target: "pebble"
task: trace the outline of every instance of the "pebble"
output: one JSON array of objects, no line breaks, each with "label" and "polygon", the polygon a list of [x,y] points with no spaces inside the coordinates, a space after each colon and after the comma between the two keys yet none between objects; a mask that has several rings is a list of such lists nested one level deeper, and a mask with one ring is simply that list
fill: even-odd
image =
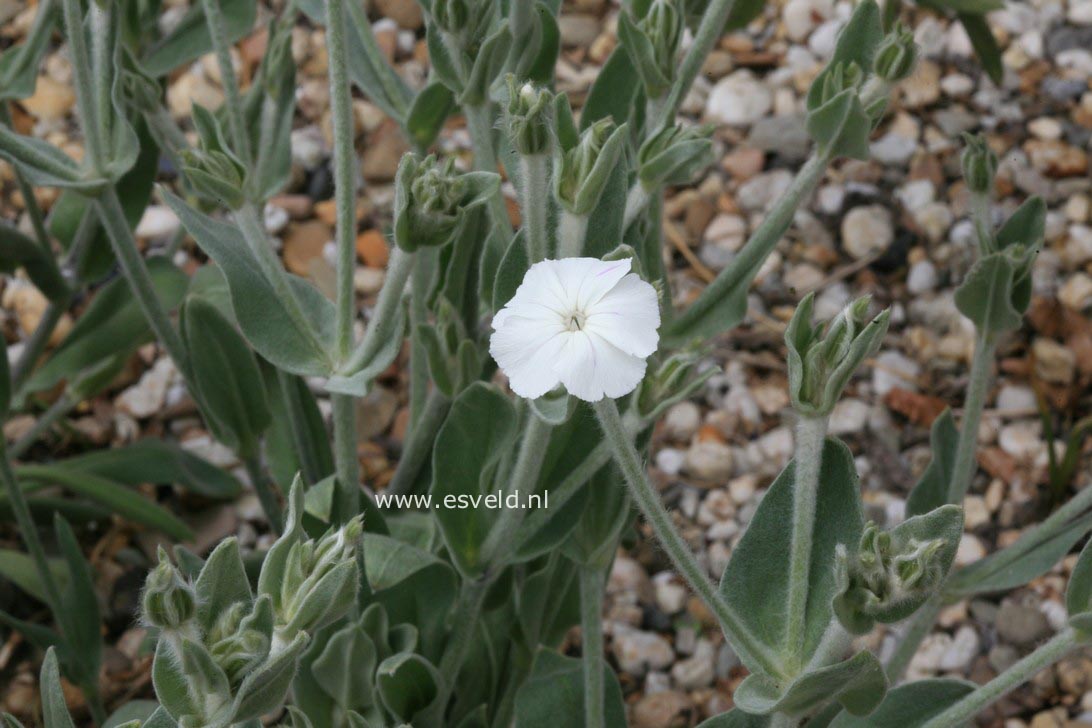
[{"label": "pebble", "polygon": [[163,239],[174,235],[179,229],[181,224],[179,219],[172,209],[164,205],[149,205],[144,211],[135,230],[135,234],[138,238],[151,239]]},{"label": "pebble", "polygon": [[685,463],[686,456],[684,452],[678,449],[665,447],[658,450],[655,456],[655,464],[658,469],[668,476],[677,476],[682,470]]},{"label": "pebble", "polygon": [[1041,437],[1041,424],[1038,420],[1017,422],[1007,425],[1000,430],[998,437],[998,444],[1004,452],[1020,460],[1033,460],[1045,446]]},{"label": "pebble", "polygon": [[669,667],[675,661],[675,654],[669,642],[659,634],[637,630],[626,629],[615,633],[612,643],[612,650],[622,670],[632,675],[641,676],[649,669],[661,670]]},{"label": "pebble", "polygon": [[692,475],[703,480],[718,481],[726,480],[731,474],[734,459],[732,448],[723,443],[713,440],[693,442],[686,453],[685,464],[685,470]]},{"label": "pebble", "polygon": [[143,374],[138,382],[122,392],[117,399],[116,403],[119,409],[135,418],[146,418],[156,413],[163,407],[168,389],[172,379],[177,373],[173,363],[169,358],[164,357],[157,360],[154,365]]},{"label": "pebble", "polygon": [[882,397],[896,387],[917,391],[916,379],[920,374],[921,366],[915,361],[897,351],[889,350],[883,352],[877,356],[872,372],[872,386],[877,396]]},{"label": "pebble", "polygon": [[1036,374],[1043,380],[1053,384],[1068,385],[1073,382],[1076,366],[1076,355],[1073,350],[1051,339],[1038,337],[1033,341],[1032,354],[1034,359]]},{"label": "pebble", "polygon": [[669,409],[664,418],[664,431],[666,436],[675,441],[686,442],[696,433],[701,423],[701,412],[696,403],[689,401],[683,401],[674,405]]},{"label": "pebble", "polygon": [[975,562],[983,558],[986,554],[986,550],[981,540],[972,534],[964,533],[958,546],[955,561],[958,566],[965,566]]},{"label": "pebble", "polygon": [[931,291],[936,288],[938,281],[938,275],[935,267],[931,261],[923,260],[912,265],[907,276],[907,288],[909,292],[918,295]]},{"label": "pebble", "polygon": [[890,213],[885,206],[874,204],[852,208],[844,217],[841,225],[842,245],[846,252],[856,261],[885,251],[894,239],[894,229]]},{"label": "pebble", "polygon": [[1045,638],[1050,633],[1050,626],[1046,618],[1039,609],[1009,600],[1003,602],[996,616],[995,625],[999,635],[1006,643],[1018,646],[1030,646]]},{"label": "pebble", "polygon": [[831,435],[840,436],[850,434],[861,434],[865,428],[869,415],[869,406],[859,399],[847,398],[841,400],[835,405],[829,420],[829,430]]},{"label": "pebble", "polygon": [[938,663],[938,669],[945,671],[964,671],[978,653],[980,642],[976,631],[971,625],[964,625],[959,628],[946,648],[939,658]]},{"label": "pebble", "polygon": [[771,110],[773,101],[771,91],[748,70],[744,69],[735,72],[718,81],[713,87],[706,102],[705,115],[709,121],[738,126],[749,126],[763,117]]},{"label": "pebble", "polygon": [[692,656],[675,664],[671,670],[671,675],[676,685],[683,690],[693,690],[706,687],[712,683],[715,677],[715,651],[711,642],[706,639],[699,639]]},{"label": "pebble", "polygon": [[600,33],[600,21],[594,15],[566,12],[559,15],[557,21],[563,45],[567,47],[588,47]]},{"label": "pebble", "polygon": [[672,690],[643,695],[632,708],[632,724],[634,728],[662,728],[673,725],[677,717],[692,706],[691,699],[684,693]]},{"label": "pebble", "polygon": [[1082,272],[1077,272],[1066,280],[1058,292],[1058,300],[1067,307],[1075,311],[1083,311],[1092,304],[1092,277]]},{"label": "pebble", "polygon": [[46,75],[38,76],[34,94],[21,102],[27,111],[38,119],[51,120],[60,118],[73,109],[76,99],[74,91],[71,86],[59,82]]},{"label": "pebble", "polygon": [[669,571],[657,573],[653,578],[652,582],[657,606],[666,614],[673,615],[683,610],[687,603],[689,596],[688,590],[679,580],[677,575]]}]

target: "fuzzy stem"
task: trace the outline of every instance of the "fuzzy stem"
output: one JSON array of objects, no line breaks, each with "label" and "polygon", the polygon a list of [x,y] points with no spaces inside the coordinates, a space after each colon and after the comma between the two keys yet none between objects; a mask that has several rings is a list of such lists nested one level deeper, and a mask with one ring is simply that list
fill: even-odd
[{"label": "fuzzy stem", "polygon": [[[35,196],[33,188],[26,179],[17,166],[12,166],[13,172],[18,188],[23,199],[24,207],[29,217],[38,243],[48,255],[48,259],[52,261],[52,249],[50,243],[50,237],[44,223],[44,216]],[[0,102],[0,123],[12,129],[12,119],[10,113],[10,102]]]},{"label": "fuzzy stem", "polygon": [[[464,111],[474,151],[474,167],[476,171],[498,172],[498,164],[492,140],[492,122],[489,103],[478,106],[465,106]],[[508,236],[512,230],[502,192],[498,189],[495,194],[490,197],[488,202],[490,214],[495,228]]]},{"label": "fuzzy stem", "polygon": [[360,470],[357,449],[357,433],[355,413],[355,400],[351,395],[335,394],[330,397],[333,407],[334,453],[338,487],[338,522],[344,523],[359,512]]},{"label": "fuzzy stem", "polygon": [[942,600],[939,593],[934,595],[914,613],[901,632],[898,642],[894,650],[885,663],[884,668],[890,683],[894,684],[898,682],[914,657],[918,648],[934,624],[942,606]]},{"label": "fuzzy stem", "polygon": [[286,405],[289,428],[304,480],[311,486],[328,475],[320,467],[307,437],[307,419],[295,379],[295,376],[277,368],[276,373],[281,393]]},{"label": "fuzzy stem", "polygon": [[326,35],[328,46],[331,107],[334,141],[334,171],[337,229],[336,233],[337,253],[337,360],[344,363],[353,346],[354,288],[355,189],[353,127],[345,31],[344,0],[326,0]]},{"label": "fuzzy stem", "polygon": [[627,229],[646,208],[652,197],[642,183],[638,181],[634,183],[628,192],[624,211],[623,222],[623,230]]},{"label": "fuzzy stem", "polygon": [[0,477],[4,482],[21,537],[34,562],[38,577],[43,589],[47,604],[55,618],[60,612],[61,599],[59,588],[49,567],[45,553],[23,491],[19,486],[12,468],[10,459],[2,438],[0,438]]},{"label": "fuzzy stem", "polygon": [[602,572],[593,566],[583,565],[580,572],[581,625],[585,719],[584,724],[585,728],[605,728],[604,701],[602,607]]},{"label": "fuzzy stem", "polygon": [[283,529],[283,511],[275,489],[264,468],[258,456],[254,455],[247,455],[242,458],[246,470],[259,501],[273,531],[279,535]]},{"label": "fuzzy stem", "polygon": [[445,647],[439,665],[439,673],[445,677],[439,704],[446,705],[453,691],[458,674],[466,659],[472,639],[477,631],[483,602],[490,582],[485,576],[464,583],[459,595],[451,622],[452,628],[448,642]]},{"label": "fuzzy stem", "polygon": [[584,250],[585,242],[589,216],[572,213],[563,209],[558,226],[558,246],[557,257],[561,258],[582,256]]},{"label": "fuzzy stem", "polygon": [[394,475],[387,488],[387,492],[394,494],[406,494],[412,492],[414,484],[432,451],[436,435],[442,425],[451,406],[451,399],[437,389],[433,389],[428,395],[424,409],[419,420],[408,434]]},{"label": "fuzzy stem", "polygon": [[231,58],[230,49],[225,22],[219,0],[202,0],[206,22],[212,42],[224,92],[229,127],[235,152],[239,154],[246,168],[252,171],[254,159],[249,137],[243,115],[243,107],[241,95]]},{"label": "fuzzy stem", "polygon": [[673,118],[698,74],[708,55],[723,33],[728,17],[735,4],[735,0],[712,0],[706,8],[692,44],[679,68],[678,73],[666,100],[656,105],[657,116],[651,119],[648,128],[654,131],[659,129]]},{"label": "fuzzy stem", "polygon": [[522,226],[525,231],[529,262],[533,264],[549,257],[550,253],[547,229],[547,207],[550,196],[549,192],[550,174],[550,158],[546,153],[520,156],[521,174],[521,205],[523,217]]},{"label": "fuzzy stem", "polygon": [[827,427],[827,418],[823,416],[814,417],[801,415],[796,428],[796,445],[791,548],[787,603],[788,622],[785,637],[786,652],[796,655],[796,669],[803,668],[803,652],[808,600],[809,584],[817,495],[824,443]]},{"label": "fuzzy stem", "polygon": [[964,407],[948,499],[950,503],[961,503],[971,483],[975,472],[978,431],[981,418],[984,407],[996,351],[996,335],[983,330],[977,337],[968,387]]},{"label": "fuzzy stem", "polygon": [[18,459],[54,424],[74,409],[80,403],[70,396],[68,392],[65,392],[43,412],[31,428],[10,447],[9,454],[11,458]]},{"label": "fuzzy stem", "polygon": [[95,92],[96,84],[93,77],[91,60],[83,30],[83,14],[79,0],[63,0],[62,5],[66,30],[65,35],[70,48],[70,58],[74,76],[74,83],[80,120],[84,135],[85,155],[90,171],[100,175],[103,166],[105,150],[102,145],[102,120],[98,118]]},{"label": "fuzzy stem", "polygon": [[952,726],[963,725],[981,711],[1033,677],[1042,670],[1061,660],[1078,646],[1075,631],[1071,628],[1066,628],[1031,653],[1015,663],[992,680],[978,688],[941,713],[924,724],[921,728],[948,728]]},{"label": "fuzzy stem", "polygon": [[[536,489],[553,427],[533,413],[528,413],[527,420],[516,461],[509,476],[506,493],[534,493]],[[513,552],[513,546],[526,514],[522,508],[504,508],[481,548],[486,561],[497,566],[498,572]]]},{"label": "fuzzy stem", "polygon": [[731,295],[740,286],[747,285],[792,223],[796,210],[812,192],[821,180],[829,162],[829,156],[822,154],[813,154],[801,169],[789,187],[764,218],[762,222],[736,256],[701,293],[691,306],[672,322],[672,328],[682,333],[684,340],[686,329],[703,318],[727,296]]},{"label": "fuzzy stem", "polygon": [[395,333],[395,327],[404,293],[416,260],[416,253],[409,253],[396,246],[390,258],[383,285],[378,298],[375,309],[363,338],[356,350],[351,353],[343,368],[344,373],[351,375],[369,363]]},{"label": "fuzzy stem", "polygon": [[622,471],[633,498],[672,562],[694,591],[716,615],[726,636],[741,658],[753,671],[756,667],[774,678],[784,678],[784,673],[774,656],[750,632],[735,612],[712,585],[688,546],[675,529],[670,516],[648,478],[642,461],[629,438],[614,400],[605,398],[593,405],[606,439],[610,443],[615,460]]},{"label": "fuzzy stem", "polygon": [[[424,413],[428,402],[430,374],[426,348],[419,327],[427,324],[428,318],[427,300],[428,296],[430,266],[422,264],[426,261],[420,260],[414,268],[410,281],[410,337],[411,341],[409,403],[409,427],[407,437],[411,435]],[[434,254],[429,250],[417,253],[422,256]]]}]

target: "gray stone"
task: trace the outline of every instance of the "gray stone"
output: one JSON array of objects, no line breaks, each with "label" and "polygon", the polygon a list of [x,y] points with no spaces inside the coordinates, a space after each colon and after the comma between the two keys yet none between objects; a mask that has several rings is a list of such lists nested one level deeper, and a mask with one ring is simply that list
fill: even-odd
[{"label": "gray stone", "polygon": [[1009,644],[1017,646],[1030,646],[1047,636],[1050,631],[1050,626],[1044,614],[1037,608],[1010,601],[1005,601],[999,610],[995,622],[995,626],[1002,640]]}]

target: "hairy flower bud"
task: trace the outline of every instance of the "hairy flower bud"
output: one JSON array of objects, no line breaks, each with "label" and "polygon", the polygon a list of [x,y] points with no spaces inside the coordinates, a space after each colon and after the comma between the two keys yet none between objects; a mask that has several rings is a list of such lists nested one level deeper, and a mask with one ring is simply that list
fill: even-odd
[{"label": "hairy flower bud", "polygon": [[281,639],[292,640],[299,631],[310,632],[339,617],[348,609],[355,595],[358,577],[355,559],[357,548],[363,532],[362,518],[358,516],[339,528],[330,530],[317,541],[301,540],[294,543],[288,553],[280,593],[277,618],[278,624],[285,625],[281,630]]},{"label": "hairy flower bud", "polygon": [[402,159],[395,179],[394,224],[394,240],[399,247],[410,253],[422,247],[435,247],[443,245],[451,238],[467,210],[485,202],[499,188],[499,176],[493,173],[479,172],[460,174],[455,171],[453,158],[441,164],[431,155],[422,160],[414,154],[406,154]]},{"label": "hairy flower bud", "polygon": [[597,205],[608,180],[624,150],[626,126],[616,127],[611,119],[605,118],[594,123],[582,133],[576,145],[562,152],[555,176],[555,192],[559,201],[568,211],[578,215],[589,215]]},{"label": "hairy flower bud", "polygon": [[962,171],[967,185],[971,192],[983,195],[991,193],[999,161],[997,156],[989,146],[984,136],[965,133],[964,137],[965,147],[961,156]]},{"label": "hairy flower bud", "polygon": [[654,61],[666,79],[674,78],[676,69],[676,63],[684,29],[684,19],[676,0],[654,0],[644,18],[637,25],[650,40],[654,55]]},{"label": "hairy flower bud", "polygon": [[525,156],[549,153],[553,134],[551,117],[552,93],[544,88],[537,88],[528,82],[518,86],[511,73],[506,79],[508,88],[507,123],[510,136],[517,151]]},{"label": "hairy flower bud", "polygon": [[714,129],[713,125],[685,126],[677,124],[663,127],[644,142],[638,152],[638,176],[646,190],[654,190],[664,185],[683,184],[690,182],[696,174],[712,161],[713,147],[711,138]]},{"label": "hairy flower bud", "polygon": [[446,32],[457,35],[465,30],[468,26],[472,17],[474,6],[473,0],[435,0],[432,4],[432,17],[437,26]]},{"label": "hairy flower bud", "polygon": [[175,630],[181,628],[192,620],[196,612],[196,596],[193,588],[169,560],[165,550],[159,549],[159,564],[150,573],[146,581],[142,601],[143,618],[148,624],[164,630]]},{"label": "hairy flower bud", "polygon": [[892,83],[905,79],[912,73],[917,60],[918,49],[911,31],[900,23],[886,36],[877,51],[874,62],[874,73],[881,79],[887,82]]},{"label": "hairy flower bud", "polygon": [[859,90],[863,84],[865,75],[863,70],[856,62],[839,62],[832,66],[827,74],[823,75],[820,88],[819,105],[827,103],[844,91],[851,89]]},{"label": "hairy flower bud", "polygon": [[814,296],[810,293],[799,305],[785,333],[788,355],[790,396],[795,409],[806,416],[824,416],[831,412],[851,376],[864,360],[877,350],[887,329],[889,314],[886,310],[870,321],[867,316],[870,299],[864,296],[852,302],[826,326],[811,324]]},{"label": "hairy flower bud", "polygon": [[207,198],[222,204],[233,210],[242,206],[246,200],[244,192],[245,178],[245,167],[235,159],[222,152],[216,151],[184,150],[182,154],[182,170],[197,192]]}]

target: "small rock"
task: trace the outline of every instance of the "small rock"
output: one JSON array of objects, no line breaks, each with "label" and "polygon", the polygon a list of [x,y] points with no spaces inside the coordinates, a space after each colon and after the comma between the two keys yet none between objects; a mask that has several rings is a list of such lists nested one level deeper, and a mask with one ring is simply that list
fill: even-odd
[{"label": "small rock", "polygon": [[687,588],[679,582],[678,578],[672,571],[658,573],[654,576],[652,581],[657,605],[665,614],[672,615],[682,611],[686,606],[689,595]]},{"label": "small rock", "polygon": [[890,213],[884,206],[876,204],[856,207],[850,210],[843,219],[841,229],[843,247],[850,256],[858,260],[883,252],[894,240],[894,229]]},{"label": "small rock", "polygon": [[916,380],[920,373],[920,365],[915,361],[896,351],[884,351],[877,356],[872,375],[872,383],[875,394],[881,397],[897,387],[913,391],[917,390]]},{"label": "small rock", "polygon": [[632,713],[632,725],[636,728],[662,728],[673,725],[677,717],[691,706],[691,700],[685,693],[674,691],[667,691],[644,695],[634,706]]},{"label": "small rock", "polygon": [[731,447],[721,442],[713,440],[704,440],[693,443],[686,454],[686,469],[690,474],[703,480],[718,481],[725,481],[732,473],[733,455]]},{"label": "small rock", "polygon": [[939,670],[950,671],[964,671],[977,654],[979,647],[979,637],[974,628],[968,625],[964,625],[958,629],[947,649],[941,654],[938,664]]},{"label": "small rock", "polygon": [[668,411],[664,419],[664,425],[665,435],[674,441],[687,442],[696,433],[701,423],[701,412],[697,405],[690,401],[682,401],[672,406]]},{"label": "small rock", "polygon": [[628,629],[615,634],[612,644],[612,649],[620,668],[631,675],[642,676],[649,669],[663,669],[668,667],[675,661],[675,653],[666,639],[655,633]]},{"label": "small rock", "polygon": [[955,561],[958,566],[965,566],[975,562],[981,559],[985,556],[986,550],[980,539],[972,534],[965,533],[961,538],[957,551]]},{"label": "small rock", "polygon": [[317,220],[313,220],[305,222],[292,224],[288,228],[284,237],[284,262],[289,271],[300,276],[307,276],[311,269],[311,261],[321,257],[325,246],[332,238],[332,230],[324,223]]},{"label": "small rock", "polygon": [[361,233],[356,240],[356,251],[359,258],[365,265],[375,268],[385,268],[389,259],[390,252],[385,238],[381,232],[373,229]]},{"label": "small rock", "polygon": [[935,267],[929,260],[920,260],[911,267],[907,277],[907,287],[908,291],[914,294],[921,294],[933,290],[938,285],[938,275]]},{"label": "small rock", "polygon": [[75,105],[75,94],[72,88],[55,80],[48,76],[44,75],[38,77],[34,94],[21,102],[30,114],[39,119],[48,120],[60,118],[69,112]]},{"label": "small rock", "polygon": [[673,477],[678,475],[682,470],[685,463],[685,452],[674,448],[662,448],[655,454],[655,464],[657,468],[665,474]]},{"label": "small rock", "polygon": [[573,13],[561,13],[557,20],[562,42],[566,47],[588,47],[600,33],[600,22],[598,18],[592,15]]},{"label": "small rock", "polygon": [[120,410],[136,418],[144,418],[153,415],[163,407],[168,389],[177,371],[169,358],[164,357],[157,360],[150,370],[144,373],[138,382],[124,391],[119,396],[116,403]]},{"label": "small rock", "polygon": [[838,436],[849,434],[858,434],[864,431],[869,415],[869,407],[864,401],[849,398],[841,400],[836,404],[830,416],[829,425],[830,434]]},{"label": "small rock", "polygon": [[1039,337],[1034,340],[1032,350],[1037,375],[1043,380],[1053,384],[1068,385],[1073,381],[1076,365],[1076,356],[1073,351],[1051,339]]},{"label": "small rock", "polygon": [[705,639],[699,639],[693,654],[690,658],[676,663],[671,670],[671,675],[678,687],[684,690],[693,690],[708,686],[713,682],[715,675],[715,653],[712,643]]},{"label": "small rock", "polygon": [[180,220],[170,207],[162,205],[149,205],[144,211],[134,233],[138,238],[151,239],[164,239],[173,235],[180,229]]},{"label": "small rock", "polygon": [[403,156],[409,149],[408,145],[401,132],[395,124],[386,124],[369,137],[369,142],[365,149],[362,157],[361,166],[362,173],[366,180],[374,182],[389,182],[393,180],[399,164]]},{"label": "small rock", "polygon": [[423,19],[421,7],[418,3],[401,0],[375,0],[375,7],[385,17],[392,19],[399,27],[414,31],[422,26]]},{"label": "small rock", "polygon": [[1000,637],[1009,644],[1017,646],[1030,646],[1044,638],[1050,633],[1050,627],[1046,618],[1039,609],[1010,601],[1005,601],[1001,606],[996,616],[995,625]]},{"label": "small rock", "polygon": [[316,124],[292,130],[290,138],[291,157],[293,162],[309,172],[315,170],[331,154],[320,128]]},{"label": "small rock", "polygon": [[749,70],[744,69],[735,72],[720,80],[712,89],[706,102],[705,113],[710,121],[732,125],[749,126],[766,115],[772,107],[772,94]]},{"label": "small rock", "polygon": [[1066,280],[1058,292],[1058,300],[1067,307],[1075,311],[1082,311],[1092,304],[1092,277],[1082,272],[1077,272]]}]

